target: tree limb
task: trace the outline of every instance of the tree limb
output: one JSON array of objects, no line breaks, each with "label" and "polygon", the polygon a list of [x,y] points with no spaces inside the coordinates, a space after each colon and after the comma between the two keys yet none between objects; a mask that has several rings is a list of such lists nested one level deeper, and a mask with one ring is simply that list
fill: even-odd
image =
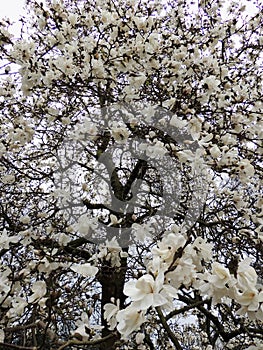
[{"label": "tree limb", "polygon": [[160,319],[160,320],[170,339],[175,346],[176,349],[179,350],[183,350],[183,349],[180,344],[173,332],[171,330],[160,308],[161,307],[156,307],[156,310]]}]

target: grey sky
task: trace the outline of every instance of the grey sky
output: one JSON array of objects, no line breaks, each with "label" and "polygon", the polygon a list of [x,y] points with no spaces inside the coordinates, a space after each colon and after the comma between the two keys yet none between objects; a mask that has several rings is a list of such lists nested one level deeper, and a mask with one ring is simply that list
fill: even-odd
[{"label": "grey sky", "polygon": [[5,1],[1,0],[0,3],[0,18],[5,17],[9,17],[13,20],[17,20],[22,13],[22,9],[24,5],[24,0],[9,0]]}]

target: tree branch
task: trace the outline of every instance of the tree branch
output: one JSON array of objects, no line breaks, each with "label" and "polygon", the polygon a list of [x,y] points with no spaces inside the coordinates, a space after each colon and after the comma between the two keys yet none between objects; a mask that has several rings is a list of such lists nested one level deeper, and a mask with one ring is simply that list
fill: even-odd
[{"label": "tree branch", "polygon": [[[106,342],[110,339],[116,336],[117,338],[117,333],[112,333],[114,334],[111,334],[102,338],[94,340],[84,341],[74,340],[70,340],[63,344],[58,348],[58,350],[62,350],[69,346],[76,345],[97,345]],[[32,350],[34,349],[29,348]]]},{"label": "tree branch", "polygon": [[168,320],[174,316],[178,315],[179,314],[183,313],[189,310],[197,307],[204,304],[207,301],[202,300],[200,301],[198,301],[190,305],[185,306],[179,309],[172,311],[167,315],[165,317],[166,320]]},{"label": "tree branch", "polygon": [[26,347],[12,344],[6,343],[4,343],[0,342],[0,348],[3,349],[11,349],[26,350],[37,350],[37,348],[35,347]]},{"label": "tree branch", "polygon": [[156,307],[156,310],[160,319],[160,320],[170,339],[175,346],[176,349],[179,350],[183,350],[183,349],[180,344],[173,332],[171,330],[167,322],[166,321],[165,317],[162,312],[160,308],[161,307]]}]

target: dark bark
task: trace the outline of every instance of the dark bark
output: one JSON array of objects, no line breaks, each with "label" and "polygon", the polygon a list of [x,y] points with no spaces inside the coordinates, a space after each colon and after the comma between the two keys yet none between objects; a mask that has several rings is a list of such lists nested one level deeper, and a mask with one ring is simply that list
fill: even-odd
[{"label": "dark bark", "polygon": [[125,298],[123,291],[125,280],[125,275],[127,268],[127,258],[121,258],[121,267],[111,267],[109,263],[105,261],[105,265],[102,266],[99,274],[98,279],[101,284],[102,291],[101,306],[101,325],[104,327],[102,331],[102,337],[105,337],[111,334],[114,336],[107,341],[100,345],[100,350],[114,350],[117,346],[116,342],[120,338],[116,334],[116,330],[112,331],[108,328],[107,321],[103,318],[105,304],[112,302],[112,298],[116,300],[120,299],[120,306],[121,310],[124,306]]}]

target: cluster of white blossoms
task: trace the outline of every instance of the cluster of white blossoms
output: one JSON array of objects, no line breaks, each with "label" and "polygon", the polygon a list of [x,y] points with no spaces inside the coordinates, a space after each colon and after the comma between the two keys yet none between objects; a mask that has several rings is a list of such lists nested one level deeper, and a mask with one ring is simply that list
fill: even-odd
[{"label": "cluster of white blossoms", "polygon": [[[187,239],[187,234],[178,232],[176,233],[171,231],[166,233],[162,240],[151,250],[152,259],[147,263],[147,273],[136,280],[131,280],[126,283],[124,287],[124,293],[130,302],[128,306],[123,310],[119,310],[119,303],[115,304],[106,304],[104,308],[105,311],[104,316],[107,320],[111,328],[117,327],[123,338],[127,339],[132,332],[138,330],[143,323],[147,321],[147,309],[160,307],[165,311],[170,311],[174,309],[174,302],[177,298],[181,288],[185,288],[190,291],[192,288],[205,298],[211,298],[214,305],[231,299],[237,302],[241,306],[237,313],[241,315],[247,314],[250,319],[254,319],[263,320],[263,286],[258,284],[258,277],[254,268],[250,265],[251,261],[249,258],[239,262],[236,273],[231,273],[228,268],[217,262],[213,262],[212,257],[212,251],[213,245],[200,237],[196,238],[194,242],[190,243]],[[173,231],[179,230],[177,226]]]},{"label": "cluster of white blossoms", "polygon": [[125,144],[128,138],[130,133],[127,127],[118,125],[114,124],[111,129],[112,135],[114,139],[116,142]]},{"label": "cluster of white blossoms", "polygon": [[77,223],[75,224],[74,225],[75,230],[79,232],[82,236],[86,236],[91,232],[89,231],[94,230],[96,229],[98,225],[97,222],[97,218],[92,218],[88,215],[86,214],[82,214],[78,219]]},{"label": "cluster of white blossoms", "polygon": [[144,143],[140,144],[139,148],[141,151],[145,151],[146,154],[149,158],[156,159],[162,158],[167,152],[167,150],[164,145],[161,141],[156,140],[156,141],[149,145],[150,144]]},{"label": "cluster of white blossoms", "polygon": [[118,267],[122,266],[121,265],[121,258],[127,258],[128,254],[122,250],[115,236],[110,240],[106,240],[106,242],[105,243],[100,245],[99,248],[99,252],[96,256],[96,258],[100,261],[106,261],[110,262],[111,266]]},{"label": "cluster of white blossoms", "polygon": [[236,275],[231,273],[228,268],[224,267],[222,264],[215,262],[212,263],[212,270],[199,275],[200,280],[195,285],[199,290],[201,295],[212,297],[212,301],[216,304],[223,300],[223,298],[233,299],[241,306],[237,314],[243,315],[247,314],[250,319],[254,319],[263,320],[263,286],[258,283],[258,277],[254,268],[250,266],[251,260],[247,258],[239,263],[237,268]]}]

